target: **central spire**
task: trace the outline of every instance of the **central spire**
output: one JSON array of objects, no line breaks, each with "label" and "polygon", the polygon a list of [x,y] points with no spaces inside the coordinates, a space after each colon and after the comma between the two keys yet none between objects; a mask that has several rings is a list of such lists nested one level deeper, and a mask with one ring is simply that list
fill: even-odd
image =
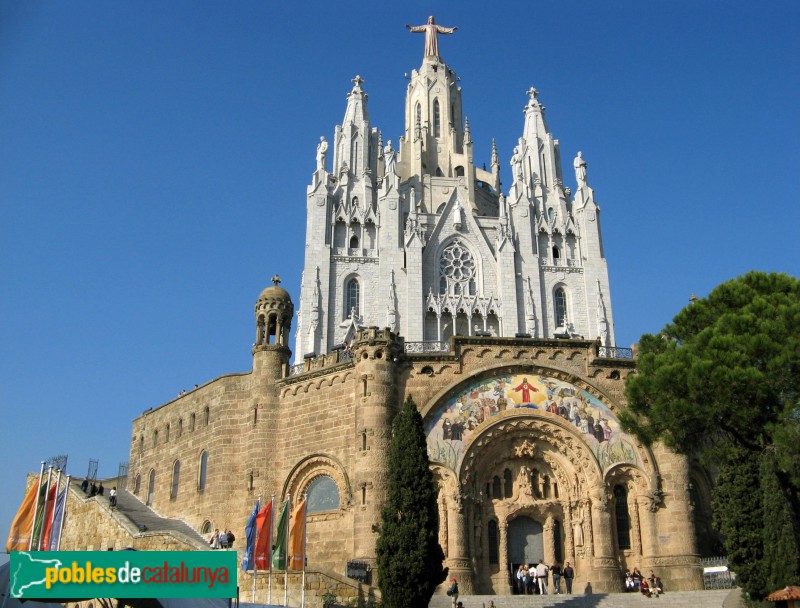
[{"label": "central spire", "polygon": [[438,45],[437,33],[446,34],[453,34],[459,27],[448,28],[436,24],[433,16],[430,16],[426,24],[418,26],[405,25],[413,33],[425,33],[425,58],[433,58],[440,59]]}]

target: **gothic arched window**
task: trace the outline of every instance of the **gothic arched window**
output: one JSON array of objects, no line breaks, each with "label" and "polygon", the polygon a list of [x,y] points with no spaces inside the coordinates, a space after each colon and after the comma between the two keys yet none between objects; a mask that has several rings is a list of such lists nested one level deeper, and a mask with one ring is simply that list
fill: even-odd
[{"label": "gothic arched window", "polygon": [[359,312],[360,287],[357,278],[352,278],[346,283],[345,296],[345,301],[344,318],[349,318],[353,310],[357,316]]},{"label": "gothic arched window", "polygon": [[441,251],[439,262],[440,293],[454,295],[476,295],[476,281],[477,265],[468,248],[458,239],[454,239]]},{"label": "gothic arched window", "polygon": [[308,509],[307,513],[312,513],[322,511],[329,511],[339,509],[339,493],[337,485],[332,478],[326,475],[321,475],[313,480],[309,485],[307,491]]},{"label": "gothic arched window", "polygon": [[555,302],[555,321],[556,327],[563,325],[566,325],[568,319],[567,316],[567,299],[565,290],[560,287],[555,290],[554,296]]},{"label": "gothic arched window", "polygon": [[441,135],[441,129],[440,106],[437,98],[434,102],[433,112],[434,114],[434,137],[439,138]]},{"label": "gothic arched window", "polygon": [[497,499],[502,499],[502,488],[501,481],[499,476],[494,476],[492,484],[492,498]]},{"label": "gothic arched window", "polygon": [[552,250],[552,255],[554,260],[556,260],[560,258],[560,252],[558,247],[553,245]]},{"label": "gothic arched window", "polygon": [[204,415],[203,422],[204,426],[208,426],[210,419],[210,410],[208,406],[207,405],[204,409]]},{"label": "gothic arched window", "polygon": [[198,491],[202,492],[206,489],[207,475],[208,455],[207,451],[203,451],[201,455],[198,482]]},{"label": "gothic arched window", "polygon": [[134,484],[134,494],[137,495],[139,494],[141,487],[141,475],[137,473]]},{"label": "gothic arched window", "polygon": [[630,518],[627,499],[628,495],[627,488],[622,485],[616,485],[613,490],[615,501],[615,511],[617,539],[618,548],[621,550],[631,548],[630,531]]},{"label": "gothic arched window", "polygon": [[421,125],[422,121],[422,119],[421,104],[418,102],[415,107],[415,128],[417,125]]},{"label": "gothic arched window", "polygon": [[171,426],[169,423],[166,425],[165,436],[165,442],[169,442],[170,438],[170,432]]},{"label": "gothic arched window", "polygon": [[189,424],[189,428],[190,432],[195,430],[195,426],[196,416],[193,412],[190,416]]},{"label": "gothic arched window", "polygon": [[180,461],[176,460],[173,466],[172,481],[170,494],[170,498],[173,499],[177,498],[179,485],[180,475]]},{"label": "gothic arched window", "polygon": [[176,437],[179,438],[181,437],[183,430],[183,422],[182,418],[179,418],[177,425],[176,433]]},{"label": "gothic arched window", "polygon": [[151,469],[149,476],[148,490],[147,495],[146,502],[146,506],[152,505],[154,497],[155,479],[155,470]]},{"label": "gothic arched window", "polygon": [[499,564],[499,534],[498,525],[495,520],[490,520],[488,523],[488,542],[489,564]]},{"label": "gothic arched window", "polygon": [[513,494],[513,486],[512,473],[507,467],[504,471],[504,494],[505,498],[511,498]]}]

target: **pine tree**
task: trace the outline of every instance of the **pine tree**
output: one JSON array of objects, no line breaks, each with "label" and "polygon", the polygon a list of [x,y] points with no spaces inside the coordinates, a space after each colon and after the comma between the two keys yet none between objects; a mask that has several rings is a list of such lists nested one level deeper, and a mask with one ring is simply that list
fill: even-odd
[{"label": "pine tree", "polygon": [[388,467],[387,501],[382,510],[381,527],[376,549],[378,573],[383,605],[387,608],[416,608],[427,606],[437,585],[441,584],[447,576],[447,570],[442,568],[444,554],[438,542],[437,490],[430,467],[422,419],[410,395],[394,420]]},{"label": "pine tree", "polygon": [[718,286],[707,296],[683,309],[657,336],[645,335],[640,339],[637,373],[625,383],[629,408],[619,416],[624,429],[633,432],[647,444],[660,440],[683,454],[695,454],[721,469],[714,492],[714,515],[717,528],[725,537],[725,543],[739,583],[755,598],[798,580],[800,545],[800,280],[785,274],[752,272]]}]

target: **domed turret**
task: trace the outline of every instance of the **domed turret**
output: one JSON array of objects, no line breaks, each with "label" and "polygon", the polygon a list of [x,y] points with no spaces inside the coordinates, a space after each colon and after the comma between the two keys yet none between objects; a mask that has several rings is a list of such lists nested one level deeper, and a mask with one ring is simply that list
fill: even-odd
[{"label": "domed turret", "polygon": [[256,339],[254,350],[272,346],[288,348],[288,343],[294,307],[289,294],[286,290],[279,286],[280,279],[276,274],[272,279],[273,284],[262,291],[255,306],[255,313],[257,329]]}]

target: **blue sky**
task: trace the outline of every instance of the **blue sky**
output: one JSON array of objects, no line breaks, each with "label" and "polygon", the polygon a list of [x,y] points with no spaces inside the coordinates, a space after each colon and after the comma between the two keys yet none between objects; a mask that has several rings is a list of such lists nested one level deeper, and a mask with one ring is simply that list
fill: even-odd
[{"label": "blue sky", "polygon": [[305,195],[320,134],[331,139],[355,73],[364,77],[372,122],[394,141],[402,133],[405,74],[422,62],[423,36],[408,34],[403,24],[423,24],[429,14],[460,31],[439,41],[442,57],[460,75],[478,163],[490,162],[491,138],[496,138],[506,179],[515,140],[521,135],[526,88],[535,85],[546,107],[549,127],[561,144],[568,185],[574,186],[568,160],[582,149],[601,208],[618,344],[625,347],[666,324],[694,293],[702,296],[717,284],[752,269],[798,273],[798,186],[800,143],[800,4],[794,1],[552,2],[401,2],[376,11],[379,2],[132,2],[4,0],[0,5],[0,356],[0,485],[0,533],[4,537],[23,494],[24,475],[50,454],[69,453],[71,473],[83,476],[90,458],[99,458],[101,476],[112,476],[127,458],[132,418],[198,383],[250,368],[254,301],[276,272],[297,303],[305,239]]}]

